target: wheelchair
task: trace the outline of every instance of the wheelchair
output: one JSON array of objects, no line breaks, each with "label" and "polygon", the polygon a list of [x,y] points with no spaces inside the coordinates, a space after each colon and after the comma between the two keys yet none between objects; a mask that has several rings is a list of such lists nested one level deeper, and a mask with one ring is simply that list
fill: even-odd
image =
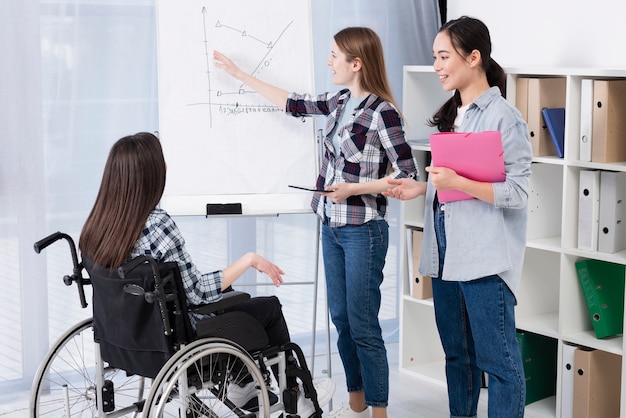
[{"label": "wheelchair", "polygon": [[[87,308],[84,286],[92,285],[93,317],[80,322],[59,338],[46,355],[34,378],[30,402],[31,417],[175,417],[270,417],[298,418],[297,403],[298,393],[286,384],[287,376],[296,376],[302,383],[303,395],[311,399],[315,410],[311,417],[321,417],[323,412],[319,404],[312,377],[301,349],[295,342],[279,347],[269,346],[267,336],[262,326],[249,314],[237,311],[224,311],[251,297],[247,293],[232,291],[224,292],[221,301],[200,306],[187,306],[177,263],[158,263],[150,257],[140,256],[120,267],[117,271],[94,266],[90,260],[84,258],[79,262],[76,246],[68,234],[57,232],[33,244],[36,253],[62,238],[68,242],[73,263],[73,273],[62,278],[67,286],[77,285],[81,306]],[[249,388],[253,397],[243,405],[236,398],[237,389]],[[193,331],[189,313],[204,315]],[[287,361],[289,355],[298,361]],[[278,372],[272,379],[272,368]]]}]

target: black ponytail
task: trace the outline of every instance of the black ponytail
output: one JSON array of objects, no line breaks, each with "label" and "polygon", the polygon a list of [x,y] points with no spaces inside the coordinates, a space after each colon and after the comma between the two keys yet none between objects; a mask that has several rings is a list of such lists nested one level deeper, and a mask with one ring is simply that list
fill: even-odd
[{"label": "black ponytail", "polygon": [[433,127],[437,127],[438,131],[443,132],[452,132],[454,127],[454,122],[456,118],[458,108],[461,104],[460,94],[457,89],[449,100],[447,100],[438,111],[434,114],[432,118],[427,121],[427,125]]},{"label": "black ponytail", "polygon": [[488,61],[485,69],[488,82],[490,86],[497,86],[500,90],[503,97],[506,97],[506,76],[505,72],[502,68],[494,59],[490,57]]}]

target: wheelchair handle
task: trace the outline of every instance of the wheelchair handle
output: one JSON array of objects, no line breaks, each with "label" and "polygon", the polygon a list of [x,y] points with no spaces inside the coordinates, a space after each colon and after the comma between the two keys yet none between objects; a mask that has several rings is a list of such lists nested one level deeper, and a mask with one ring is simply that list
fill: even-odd
[{"label": "wheelchair handle", "polygon": [[60,239],[65,238],[69,238],[71,241],[71,238],[65,234],[60,232],[56,232],[38,241],[34,245],[34,251],[38,254],[44,249],[53,243]]},{"label": "wheelchair handle", "polygon": [[68,243],[70,249],[73,265],[73,274],[70,276],[64,276],[63,280],[66,285],[70,286],[72,282],[76,282],[82,309],[88,306],[86,299],[83,285],[85,280],[82,276],[82,271],[83,267],[81,263],[79,263],[77,253],[76,246],[74,240],[67,234],[58,231],[38,241],[34,245],[34,251],[39,254],[44,249],[55,242],[61,239],[65,239]]}]

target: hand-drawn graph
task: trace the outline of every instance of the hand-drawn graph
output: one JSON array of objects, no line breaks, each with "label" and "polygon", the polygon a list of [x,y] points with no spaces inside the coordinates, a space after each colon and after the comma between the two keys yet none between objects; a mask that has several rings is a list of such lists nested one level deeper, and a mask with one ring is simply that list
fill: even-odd
[{"label": "hand-drawn graph", "polygon": [[187,0],[183,3],[160,0],[158,4],[159,129],[168,165],[168,178],[163,205],[171,212],[203,214],[206,203],[243,202],[249,201],[248,212],[282,213],[309,210],[310,194],[297,193],[287,187],[290,183],[313,184],[317,171],[317,147],[313,120],[290,117],[250,88],[214,66],[212,55],[218,49],[230,58],[243,70],[269,83],[290,91],[313,93],[312,41],[310,23],[310,6],[308,1],[273,0],[269,1],[235,0],[224,2],[209,0]]},{"label": "hand-drawn graph", "polygon": [[[219,89],[213,90],[211,86],[211,77],[214,70],[211,64],[212,51],[208,47],[210,42],[208,28],[212,27],[216,30],[230,32],[231,37],[241,37],[241,43],[248,42],[255,47],[256,51],[261,52],[259,61],[247,72],[256,77],[262,77],[263,70],[270,67],[275,51],[276,46],[280,44],[282,36],[289,36],[289,30],[294,21],[289,21],[273,40],[262,39],[244,29],[230,25],[218,19],[215,23],[207,21],[207,9],[203,6],[202,11],[203,18],[204,42],[205,47],[204,52],[206,59],[206,68],[208,91],[208,98],[209,126],[212,126],[214,110],[218,115],[229,116],[243,116],[257,112],[281,112],[283,110],[269,104],[247,104],[243,96],[247,94],[258,94],[242,83],[234,90],[226,86],[226,90]],[[249,60],[254,64],[254,56]]]}]

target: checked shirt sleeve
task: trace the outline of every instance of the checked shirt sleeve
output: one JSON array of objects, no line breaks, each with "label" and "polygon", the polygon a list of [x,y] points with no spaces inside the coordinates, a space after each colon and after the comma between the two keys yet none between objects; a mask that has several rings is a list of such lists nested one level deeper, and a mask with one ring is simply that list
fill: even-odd
[{"label": "checked shirt sleeve", "polygon": [[394,171],[390,174],[392,178],[417,178],[417,168],[412,153],[410,145],[406,142],[401,120],[397,111],[394,108],[390,107],[381,112],[378,116],[377,126],[382,146],[384,147],[389,158]]}]

